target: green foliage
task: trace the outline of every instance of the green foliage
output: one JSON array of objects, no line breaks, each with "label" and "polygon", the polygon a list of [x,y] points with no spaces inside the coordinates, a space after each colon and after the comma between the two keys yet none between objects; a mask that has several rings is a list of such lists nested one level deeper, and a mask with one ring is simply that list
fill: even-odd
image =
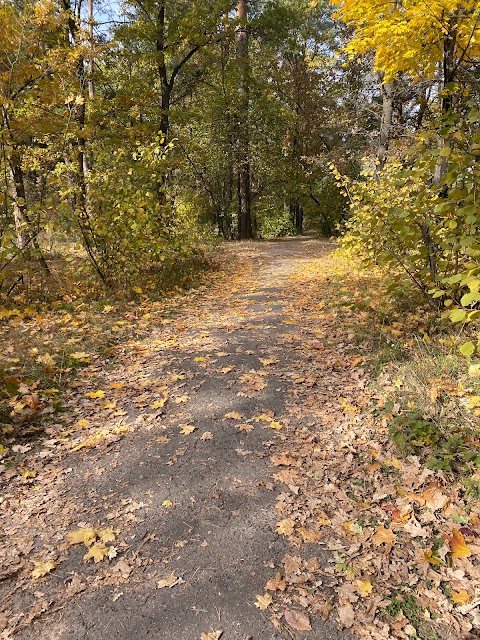
[{"label": "green foliage", "polygon": [[420,456],[425,462],[426,466],[434,470],[442,470],[450,473],[457,472],[464,472],[471,467],[480,468],[480,456],[475,445],[474,433],[461,426],[450,426],[447,433],[432,419],[425,419],[419,411],[404,411],[392,419],[389,429],[391,436],[400,453],[405,456],[411,454]]},{"label": "green foliage", "polygon": [[[352,216],[347,223],[347,232],[342,244],[351,252],[360,256],[366,266],[380,265],[387,268],[391,278],[397,283],[406,278],[412,282],[432,301],[442,302],[447,310],[444,314],[456,323],[472,322],[480,316],[477,307],[480,301],[480,206],[478,200],[480,173],[478,162],[480,154],[480,133],[478,125],[478,109],[471,99],[461,113],[448,115],[439,120],[437,130],[424,131],[410,154],[403,159],[390,161],[381,172],[373,165],[362,172],[362,180],[355,182],[333,170],[351,204]],[[464,355],[472,355],[476,349],[474,343],[468,343],[461,348]]]}]

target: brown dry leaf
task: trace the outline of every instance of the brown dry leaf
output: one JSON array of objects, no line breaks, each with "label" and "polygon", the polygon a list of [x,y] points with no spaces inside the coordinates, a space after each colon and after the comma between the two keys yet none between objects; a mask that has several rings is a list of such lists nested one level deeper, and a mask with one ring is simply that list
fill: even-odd
[{"label": "brown dry leaf", "polygon": [[322,537],[320,533],[316,531],[302,527],[298,527],[297,531],[301,536],[305,543],[317,543]]},{"label": "brown dry leaf", "polygon": [[181,577],[175,576],[174,572],[173,572],[158,581],[156,585],[157,589],[167,588],[171,588],[179,584],[186,583]]},{"label": "brown dry leaf", "polygon": [[281,573],[277,572],[274,578],[268,581],[265,587],[266,590],[274,591],[278,590],[283,592],[286,588],[286,582]]},{"label": "brown dry leaf", "polygon": [[220,369],[220,373],[225,374],[227,374],[234,370],[236,367],[236,365],[230,365],[232,366],[227,366]]},{"label": "brown dry leaf", "polygon": [[299,474],[295,471],[291,469],[283,469],[273,475],[274,479],[284,484],[289,485],[295,485],[299,478]]},{"label": "brown dry leaf", "polygon": [[56,567],[55,563],[51,561],[45,562],[35,562],[34,568],[31,573],[31,578],[38,579],[50,573]]},{"label": "brown dry leaf", "polygon": [[239,412],[235,411],[231,411],[233,412],[229,412],[225,413],[224,417],[228,419],[237,420],[243,419],[241,418],[243,417]]},{"label": "brown dry leaf", "polygon": [[223,634],[223,630],[218,630],[208,633],[202,633],[200,637],[200,640],[219,640]]},{"label": "brown dry leaf", "polygon": [[391,548],[396,540],[396,536],[391,529],[387,529],[382,526],[377,527],[376,531],[372,538],[375,546],[379,546],[385,544],[387,548]]},{"label": "brown dry leaf", "polygon": [[342,628],[349,628],[353,626],[355,619],[355,615],[352,605],[348,603],[338,607],[338,619],[340,624]]},{"label": "brown dry leaf", "polygon": [[294,527],[295,523],[292,519],[288,518],[284,519],[277,523],[277,529],[276,527],[277,532],[283,535],[288,536],[292,535],[294,532]]},{"label": "brown dry leaf", "polygon": [[271,458],[273,464],[277,466],[298,466],[299,462],[294,458],[290,455],[286,453],[284,453],[277,455],[273,455]]},{"label": "brown dry leaf", "polygon": [[273,604],[273,600],[270,594],[266,594],[262,595],[257,595],[257,601],[255,602],[255,606],[261,610],[265,610],[266,609],[272,604]]},{"label": "brown dry leaf", "polygon": [[263,364],[261,365],[268,366],[274,364],[276,364],[280,361],[276,358],[259,358],[259,361]]},{"label": "brown dry leaf", "polygon": [[306,614],[295,610],[289,609],[285,609],[284,616],[285,620],[289,626],[296,630],[301,631],[311,631],[312,629],[309,618]]},{"label": "brown dry leaf", "polygon": [[106,558],[109,558],[110,548],[105,545],[102,541],[97,541],[94,545],[90,547],[89,551],[84,555],[84,560],[88,561],[89,559],[93,559],[94,563],[98,563]]},{"label": "brown dry leaf", "polygon": [[167,443],[169,442],[169,438],[165,436],[160,436],[156,438],[156,442],[160,443],[161,444]]},{"label": "brown dry leaf", "polygon": [[213,432],[207,431],[200,436],[200,440],[205,441],[214,439],[213,438],[213,434],[211,433]]},{"label": "brown dry leaf", "polygon": [[240,423],[235,425],[235,428],[240,429],[238,430],[246,432],[250,432],[254,429],[253,425],[245,423]]}]

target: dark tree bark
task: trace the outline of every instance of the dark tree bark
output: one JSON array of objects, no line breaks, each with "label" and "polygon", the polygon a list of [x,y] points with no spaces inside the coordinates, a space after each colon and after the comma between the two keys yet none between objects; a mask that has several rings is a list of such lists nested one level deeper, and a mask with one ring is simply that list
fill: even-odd
[{"label": "dark tree bark", "polygon": [[239,103],[237,130],[238,213],[238,238],[243,239],[249,239],[253,237],[253,232],[251,214],[251,194],[249,148],[249,88],[250,82],[248,28],[247,24],[248,18],[248,0],[238,0],[236,15],[238,22],[235,35],[237,58],[240,76],[238,89]]}]

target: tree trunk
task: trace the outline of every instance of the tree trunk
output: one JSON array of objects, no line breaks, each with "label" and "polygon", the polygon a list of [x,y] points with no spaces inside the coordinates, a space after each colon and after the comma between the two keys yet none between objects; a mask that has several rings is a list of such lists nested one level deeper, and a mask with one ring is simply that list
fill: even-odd
[{"label": "tree trunk", "polygon": [[247,22],[248,18],[248,0],[238,0],[236,15],[238,22],[235,35],[237,58],[240,75],[238,88],[239,104],[237,128],[237,155],[238,187],[238,238],[243,239],[249,239],[253,237],[251,214],[251,196],[249,150],[249,126],[248,122],[249,116],[249,55]]},{"label": "tree trunk", "polygon": [[381,82],[380,89],[382,97],[382,115],[379,134],[379,143],[377,151],[377,156],[379,163],[379,169],[383,169],[386,162],[391,133],[394,105],[394,86],[392,82],[386,83]]},{"label": "tree trunk", "polygon": [[9,164],[13,202],[14,220],[17,233],[17,240],[16,244],[19,250],[24,251],[28,246],[31,242],[36,252],[40,263],[46,273],[51,273],[34,233],[28,213],[24,177],[20,161],[14,153],[9,159]]}]

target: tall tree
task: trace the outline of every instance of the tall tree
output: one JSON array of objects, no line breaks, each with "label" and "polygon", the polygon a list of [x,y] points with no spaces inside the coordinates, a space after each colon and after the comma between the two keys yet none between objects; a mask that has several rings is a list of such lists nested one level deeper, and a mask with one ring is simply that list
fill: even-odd
[{"label": "tall tree", "polygon": [[238,96],[237,137],[238,206],[238,238],[243,239],[253,238],[253,232],[251,214],[250,154],[249,150],[250,142],[249,119],[250,83],[249,43],[248,22],[248,0],[238,0],[236,11],[237,24],[236,29],[236,45],[239,74]]}]

